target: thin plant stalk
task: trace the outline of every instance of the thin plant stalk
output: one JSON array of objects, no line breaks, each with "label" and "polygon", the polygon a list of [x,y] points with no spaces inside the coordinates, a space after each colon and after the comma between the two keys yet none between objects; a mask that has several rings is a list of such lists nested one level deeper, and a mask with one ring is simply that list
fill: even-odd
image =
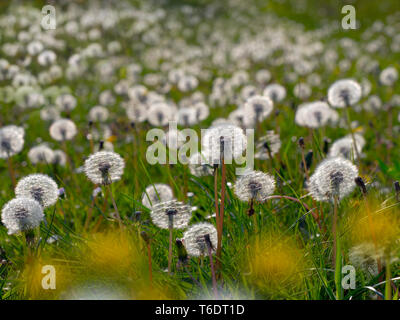
[{"label": "thin plant stalk", "polygon": [[392,300],[392,296],[391,281],[391,272],[390,259],[386,259],[385,274],[386,274],[385,291],[385,300]]},{"label": "thin plant stalk", "polygon": [[151,245],[150,241],[147,241],[146,245],[147,247],[148,260],[149,270],[149,274],[150,286],[153,287],[153,282],[152,265],[151,249]]},{"label": "thin plant stalk", "polygon": [[110,197],[112,201],[113,206],[116,214],[120,229],[121,227],[122,229],[122,223],[121,219],[116,203],[115,199],[112,192],[110,184],[108,184],[107,187],[109,190]]},{"label": "thin plant stalk", "polygon": [[332,263],[335,268],[336,265],[336,259],[337,241],[337,231],[338,207],[338,197],[336,196],[334,196],[334,210],[332,227],[333,243],[333,244]]},{"label": "thin plant stalk", "polygon": [[212,276],[212,282],[214,295],[215,299],[218,299],[218,291],[217,286],[216,275],[213,260],[212,250],[212,246],[209,235],[208,234],[204,236],[207,247],[209,259],[210,259],[210,265]]},{"label": "thin plant stalk", "polygon": [[226,167],[223,157],[222,160],[222,165],[221,186],[221,200],[219,216],[218,227],[217,231],[218,231],[217,252],[216,251],[217,261],[217,270],[219,270],[221,266],[222,243],[223,226],[224,214],[224,212],[225,192],[226,188]]},{"label": "thin plant stalk", "polygon": [[168,262],[168,274],[171,275],[172,263],[172,250],[173,232],[173,215],[171,214],[168,215],[169,219],[169,245]]}]

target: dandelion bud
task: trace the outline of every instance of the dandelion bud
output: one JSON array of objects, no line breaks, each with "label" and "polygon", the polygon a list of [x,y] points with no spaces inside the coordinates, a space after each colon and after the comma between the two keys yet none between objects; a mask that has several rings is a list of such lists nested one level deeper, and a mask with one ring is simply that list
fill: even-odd
[{"label": "dandelion bud", "polygon": [[394,184],[394,186],[396,194],[397,201],[399,200],[400,190],[400,185],[399,181],[395,181]]},{"label": "dandelion bud", "polygon": [[185,247],[181,239],[177,238],[175,242],[177,249],[178,254],[178,258],[181,263],[186,263],[188,259],[188,255]]},{"label": "dandelion bud", "polygon": [[300,137],[298,141],[299,147],[303,149],[304,149],[305,145],[304,138],[302,137]]},{"label": "dandelion bud", "polygon": [[356,185],[360,188],[364,196],[367,194],[367,190],[364,182],[362,178],[360,177],[356,177],[355,180]]},{"label": "dandelion bud", "polygon": [[327,154],[329,150],[329,146],[330,142],[331,142],[329,138],[324,137],[323,142],[323,150],[324,154]]},{"label": "dandelion bud", "polygon": [[308,170],[311,167],[313,159],[313,152],[312,150],[308,150],[310,151],[306,154],[305,159],[306,165]]},{"label": "dandelion bud", "polygon": [[148,234],[144,231],[143,230],[140,234],[142,238],[146,243],[147,245],[150,241],[150,238]]}]

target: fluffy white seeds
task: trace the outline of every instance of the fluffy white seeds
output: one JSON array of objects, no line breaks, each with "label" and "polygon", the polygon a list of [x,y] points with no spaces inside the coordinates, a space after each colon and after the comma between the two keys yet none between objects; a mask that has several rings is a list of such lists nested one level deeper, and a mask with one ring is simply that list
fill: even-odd
[{"label": "fluffy white seeds", "polygon": [[190,256],[204,256],[208,255],[208,247],[205,238],[208,235],[211,243],[212,251],[214,254],[217,246],[217,231],[213,224],[208,223],[204,222],[202,223],[198,223],[194,224],[184,233],[183,237],[185,246],[187,251]]},{"label": "fluffy white seeds", "polygon": [[122,176],[125,165],[124,161],[119,154],[113,152],[107,151],[100,151],[91,155],[85,162],[84,167],[84,171],[87,177],[95,184],[100,184],[107,185],[112,183],[112,182],[120,180],[121,176]]},{"label": "fluffy white seeds", "polygon": [[147,207],[150,208],[156,204],[162,202],[173,200],[174,196],[171,187],[165,184],[160,183],[156,183],[158,184],[150,185],[146,187],[145,191],[142,195],[142,204]]},{"label": "fluffy white seeds", "polygon": [[59,119],[54,122],[50,127],[49,132],[50,130],[50,135],[54,140],[61,141],[70,140],[77,134],[77,130],[76,126],[74,122],[68,119]]},{"label": "fluffy white seeds", "polygon": [[32,174],[25,177],[19,181],[15,189],[15,193],[17,198],[31,198],[37,201],[41,205],[45,208],[55,204],[58,198],[58,187],[55,181],[48,176],[43,174]]},{"label": "fluffy white seeds", "polygon": [[240,177],[236,182],[234,186],[234,191],[239,200],[247,202],[251,200],[255,200],[259,202],[264,202],[268,196],[269,196],[274,192],[275,186],[275,182],[274,178],[270,175],[266,173],[259,171],[252,171],[247,174]]},{"label": "fluffy white seeds", "polygon": [[186,228],[192,215],[191,207],[181,202],[174,200],[163,202],[157,204],[153,206],[151,213],[151,218],[154,224],[160,228],[165,229],[169,229],[170,224],[174,229],[181,229]]},{"label": "fluffy white seeds", "polygon": [[352,192],[356,185],[354,180],[358,175],[358,168],[348,160],[338,157],[335,158],[330,158],[325,160],[319,164],[314,173],[310,178],[308,188],[313,198],[318,201],[332,201],[336,197],[340,200],[342,199]]},{"label": "fluffy white seeds", "polygon": [[9,234],[13,234],[33,229],[39,226],[40,223],[44,218],[43,210],[41,206],[37,201],[30,198],[17,198],[10,201],[3,207],[1,216],[1,220],[7,229]]},{"label": "fluffy white seeds", "polygon": [[328,100],[331,106],[338,108],[342,108],[356,104],[361,99],[362,93],[362,89],[360,85],[356,81],[349,79],[343,79],[335,82],[329,87],[328,94]]}]

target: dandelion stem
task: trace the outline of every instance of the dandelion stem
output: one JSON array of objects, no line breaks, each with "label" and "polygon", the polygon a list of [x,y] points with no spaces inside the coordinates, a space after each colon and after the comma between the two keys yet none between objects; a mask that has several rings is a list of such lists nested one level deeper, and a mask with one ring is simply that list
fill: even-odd
[{"label": "dandelion stem", "polygon": [[153,280],[152,269],[152,265],[151,248],[151,244],[149,240],[146,244],[147,244],[148,263],[149,265],[149,274],[150,286],[153,287]]},{"label": "dandelion stem", "polygon": [[385,292],[385,300],[392,300],[392,296],[391,281],[391,272],[390,259],[386,259],[385,273],[386,273]]},{"label": "dandelion stem", "polygon": [[169,216],[168,214],[169,220],[169,245],[168,262],[168,274],[171,275],[172,259],[172,250],[173,232],[173,216],[171,213]]},{"label": "dandelion stem", "polygon": [[88,214],[86,218],[84,226],[84,230],[86,231],[89,225],[91,218],[92,218],[93,210],[95,203],[95,197],[92,197],[91,206],[89,208]]},{"label": "dandelion stem", "polygon": [[218,293],[217,286],[216,275],[213,261],[212,250],[212,246],[209,235],[208,234],[204,236],[206,244],[207,244],[208,255],[210,260],[210,265],[212,276],[212,282],[214,294],[215,299],[218,299]]},{"label": "dandelion stem", "polygon": [[337,224],[338,212],[337,214],[338,206],[338,197],[336,196],[334,196],[334,210],[332,227],[333,241],[333,248],[332,259],[332,263],[335,268],[336,265],[336,259],[337,241]]},{"label": "dandelion stem", "polygon": [[221,186],[221,200],[219,218],[218,227],[220,227],[216,230],[218,231],[217,251],[216,256],[217,254],[217,270],[219,270],[221,266],[222,243],[223,224],[224,216],[224,208],[225,196],[226,184],[225,186],[226,178],[226,167],[223,157],[222,159],[222,165]]},{"label": "dandelion stem", "polygon": [[108,184],[107,187],[109,190],[109,192],[112,202],[117,218],[120,228],[122,228],[122,223],[120,215],[114,198],[111,188],[110,184]]}]

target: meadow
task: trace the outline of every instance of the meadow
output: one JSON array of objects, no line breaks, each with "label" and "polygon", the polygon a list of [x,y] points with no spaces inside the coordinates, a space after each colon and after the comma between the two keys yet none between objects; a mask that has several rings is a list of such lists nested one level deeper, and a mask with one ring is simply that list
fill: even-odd
[{"label": "meadow", "polygon": [[[37,299],[179,299],[399,300],[400,278],[400,182],[400,152],[398,140],[400,129],[400,10],[396,1],[354,3],[357,15],[357,30],[343,30],[341,8],[336,1],[225,1],[62,1],[56,2],[55,30],[43,27],[43,1],[4,1],[0,6],[0,296],[2,300]],[[189,146],[197,146],[197,154]]]}]

